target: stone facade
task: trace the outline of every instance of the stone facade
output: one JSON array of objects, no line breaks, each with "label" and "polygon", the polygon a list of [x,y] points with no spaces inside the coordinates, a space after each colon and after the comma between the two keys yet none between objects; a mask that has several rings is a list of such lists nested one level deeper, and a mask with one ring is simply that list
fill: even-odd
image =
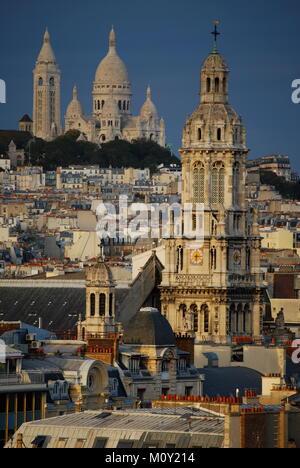
[{"label": "stone facade", "polygon": [[260,241],[257,218],[257,213],[248,209],[245,193],[246,165],[248,150],[246,144],[246,133],[241,119],[228,103],[228,80],[229,70],[222,56],[215,49],[205,61],[201,73],[201,101],[199,106],[188,119],[184,128],[181,152],[183,168],[183,181],[182,202],[193,204],[193,227],[197,228],[196,223],[198,212],[203,210],[203,241],[192,241],[186,238],[165,240],[166,263],[161,286],[161,296],[162,312],[169,321],[176,333],[193,333],[198,341],[230,342],[233,336],[249,336],[260,337],[264,312],[263,290],[261,286],[259,257]]}]

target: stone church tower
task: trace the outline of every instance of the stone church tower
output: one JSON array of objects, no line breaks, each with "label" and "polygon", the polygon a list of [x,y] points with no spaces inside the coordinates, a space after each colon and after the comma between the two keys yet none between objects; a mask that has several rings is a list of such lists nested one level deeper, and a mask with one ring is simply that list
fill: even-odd
[{"label": "stone church tower", "polygon": [[[229,104],[228,89],[229,70],[223,58],[217,51],[216,42],[214,49],[205,61],[201,71],[201,90],[200,105],[188,119],[184,128],[181,152],[183,168],[183,178],[182,203],[191,203],[195,209],[196,204],[203,204],[204,241],[192,241],[188,239],[170,239],[165,241],[166,255],[166,265],[161,286],[161,298],[162,312],[170,322],[174,331],[178,333],[187,332],[195,334],[197,340],[203,342],[229,343],[234,336],[252,336],[257,337],[261,336],[264,311],[263,289],[260,282],[260,265],[259,261],[260,241],[256,213],[248,210],[245,193],[247,153],[246,134],[240,117]],[[197,215],[193,214],[193,225]]]},{"label": "stone church tower", "polygon": [[50,36],[47,29],[44,36],[44,42],[36,63],[36,66],[33,72],[34,76],[33,118],[33,133],[36,137],[49,140],[61,134],[60,85],[61,73],[57,63],[50,41]]},{"label": "stone church tower", "polygon": [[88,339],[92,337],[97,338],[105,338],[112,334],[117,333],[117,325],[115,319],[115,286],[110,269],[105,263],[103,256],[101,254],[96,265],[87,269],[86,280],[86,308],[85,321],[79,321],[78,326],[78,337],[83,340]]}]

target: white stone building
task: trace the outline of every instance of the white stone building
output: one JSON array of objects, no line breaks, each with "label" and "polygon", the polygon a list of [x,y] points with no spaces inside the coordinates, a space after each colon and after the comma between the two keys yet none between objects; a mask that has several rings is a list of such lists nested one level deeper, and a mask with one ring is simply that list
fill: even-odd
[{"label": "white stone building", "polygon": [[[138,116],[131,115],[132,96],[131,85],[126,67],[124,63],[117,53],[115,32],[112,28],[109,38],[109,50],[107,56],[102,60],[97,68],[92,94],[93,106],[93,112],[90,116],[85,115],[78,98],[78,88],[74,87],[72,100],[66,110],[64,132],[71,130],[80,130],[80,139],[100,144],[106,142],[118,139],[130,141],[143,138],[154,141],[165,147],[165,125],[164,120],[159,118],[157,110],[151,99],[151,90],[148,86],[146,99]],[[61,75],[50,41],[50,35],[46,30],[43,46],[38,58],[34,72],[34,78],[33,131],[35,136],[48,140],[53,138],[61,133],[60,100],[60,79]]]}]

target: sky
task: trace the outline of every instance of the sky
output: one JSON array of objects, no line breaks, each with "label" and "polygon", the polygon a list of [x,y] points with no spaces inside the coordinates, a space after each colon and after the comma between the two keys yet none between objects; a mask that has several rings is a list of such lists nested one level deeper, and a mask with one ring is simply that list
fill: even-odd
[{"label": "sky", "polygon": [[221,33],[218,48],[230,67],[230,103],[242,117],[248,134],[249,157],[254,158],[270,154],[289,154],[293,167],[300,172],[299,141],[300,105],[293,104],[291,98],[293,80],[300,79],[300,0],[209,0],[150,0],[115,0],[110,2],[102,0],[26,0],[3,0],[1,4],[0,23],[0,79],[5,80],[7,87],[7,104],[0,104],[0,129],[16,129],[20,118],[27,112],[32,117],[32,70],[41,47],[44,30],[48,27],[56,57],[62,72],[62,116],[71,98],[73,85],[77,83],[81,103],[87,116],[92,112],[92,85],[97,66],[107,52],[109,32],[113,24],[117,34],[118,53],[127,65],[133,88],[133,115],[138,114],[145,99],[146,87],[151,84],[153,100],[166,123],[167,140],[176,154],[181,144],[182,131],[186,118],[198,106],[200,85],[199,73],[202,63],[211,50],[213,39],[211,33],[214,20],[219,20]]}]

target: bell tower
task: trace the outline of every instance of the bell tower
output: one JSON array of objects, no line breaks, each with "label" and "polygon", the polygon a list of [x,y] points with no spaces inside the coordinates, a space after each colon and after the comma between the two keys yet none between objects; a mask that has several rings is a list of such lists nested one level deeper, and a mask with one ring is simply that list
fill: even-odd
[{"label": "bell tower", "polygon": [[33,72],[34,77],[33,122],[33,132],[34,136],[46,140],[50,140],[61,134],[61,107],[60,87],[61,73],[59,68],[51,45],[49,32],[46,30],[44,37],[43,45],[37,60],[35,68]]},{"label": "bell tower", "polygon": [[187,121],[183,132],[182,147],[180,151],[182,158],[182,205],[191,204],[194,210],[193,225],[199,205],[203,211],[203,241],[192,241],[186,238],[179,239],[173,238],[165,241],[166,255],[166,265],[161,286],[161,297],[162,311],[171,324],[175,333],[191,333],[201,342],[229,343],[236,336],[261,337],[264,309],[263,290],[261,286],[259,257],[260,241],[256,214],[248,209],[245,192],[247,155],[246,134],[241,118],[229,104],[229,68],[217,49],[217,38],[219,34],[215,23],[213,50],[204,62],[200,76],[201,85],[200,104]]},{"label": "bell tower", "polygon": [[87,269],[86,276],[86,314],[85,321],[78,324],[78,336],[83,340],[90,338],[106,338],[111,334],[116,334],[117,326],[115,319],[115,286],[110,268],[105,263],[103,255],[101,254],[96,265]]}]

